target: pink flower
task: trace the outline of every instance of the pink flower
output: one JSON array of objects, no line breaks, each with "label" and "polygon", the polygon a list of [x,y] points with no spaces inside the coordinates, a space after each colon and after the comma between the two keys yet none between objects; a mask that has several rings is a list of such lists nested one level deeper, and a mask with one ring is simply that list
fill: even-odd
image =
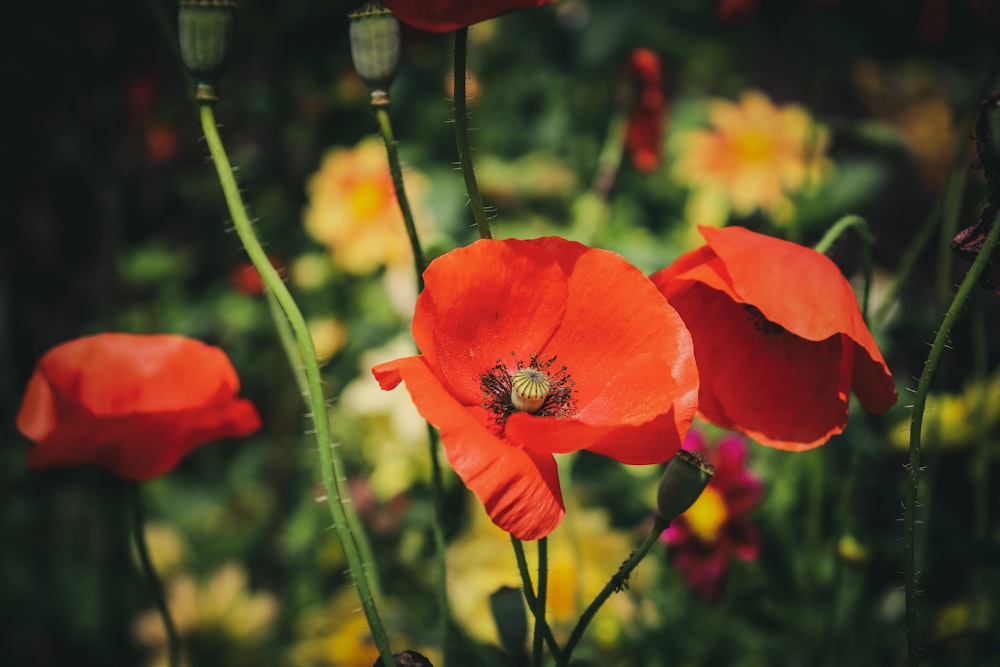
[{"label": "pink flower", "polygon": [[691,508],[672,522],[661,538],[669,545],[669,555],[674,567],[679,571],[690,588],[706,598],[713,599],[719,595],[731,560],[735,558],[745,562],[754,560],[760,552],[760,536],[749,516],[762,499],[763,491],[760,480],[746,467],[747,444],[744,438],[735,434],[727,434],[710,444],[700,429],[690,429],[683,448],[704,453],[715,469],[715,473],[706,489]]}]

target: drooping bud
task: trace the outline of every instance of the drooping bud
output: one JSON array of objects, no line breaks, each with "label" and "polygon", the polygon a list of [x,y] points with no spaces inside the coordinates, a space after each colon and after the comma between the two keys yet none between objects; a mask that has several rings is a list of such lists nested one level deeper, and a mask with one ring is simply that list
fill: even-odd
[{"label": "drooping bud", "polygon": [[551,388],[551,383],[547,375],[541,370],[532,367],[528,367],[517,370],[511,378],[511,403],[518,410],[533,414],[538,412],[542,407]]},{"label": "drooping bud", "polygon": [[[415,651],[407,650],[400,653],[392,654],[396,667],[434,667],[429,659]],[[373,667],[385,667],[382,657],[378,658]]]},{"label": "drooping bud", "polygon": [[[1000,86],[991,91],[981,103],[976,123],[974,136],[977,150],[977,159],[973,166],[982,170],[987,186],[987,203],[976,223],[958,232],[951,241],[951,247],[956,253],[970,261],[974,261],[984,247],[988,235],[1000,211]],[[992,254],[980,278],[980,284],[1000,295],[1000,262]]]},{"label": "drooping bud", "polygon": [[397,73],[400,59],[400,32],[398,18],[377,0],[371,0],[356,11],[349,14],[350,24],[349,28],[352,57],[356,71],[369,88],[373,107],[389,105],[388,91]]},{"label": "drooping bud", "polygon": [[197,83],[196,97],[199,101],[214,102],[218,100],[216,86],[227,64],[233,39],[237,8],[236,0],[180,0],[178,20],[180,48],[183,61]]},{"label": "drooping bud", "polygon": [[680,450],[668,463],[660,482],[657,494],[657,514],[663,522],[668,523],[691,507],[705,489],[714,473],[714,469],[705,456],[699,452]]}]

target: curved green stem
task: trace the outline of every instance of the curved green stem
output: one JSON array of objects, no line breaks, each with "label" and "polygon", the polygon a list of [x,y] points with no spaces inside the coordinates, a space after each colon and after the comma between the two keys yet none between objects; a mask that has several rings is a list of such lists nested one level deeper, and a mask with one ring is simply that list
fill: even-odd
[{"label": "curved green stem", "polygon": [[386,630],[378,614],[366,566],[353,533],[344,502],[345,495],[340,486],[342,478],[342,466],[333,446],[327,410],[321,387],[321,377],[314,347],[304,317],[281,278],[268,259],[249,220],[227,155],[217,130],[212,104],[207,102],[200,105],[201,124],[236,231],[250,259],[283,312],[294,335],[304,367],[308,393],[307,397],[314,422],[320,460],[320,470],[331,514],[374,641],[385,665],[394,665]]},{"label": "curved green stem", "polygon": [[919,667],[919,646],[918,642],[916,561],[915,554],[915,519],[919,480],[921,435],[923,416],[931,381],[953,326],[966,300],[989,261],[1000,233],[1000,216],[998,216],[988,234],[982,248],[962,282],[937,332],[917,387],[911,417],[909,445],[909,482],[906,492],[906,502],[904,514],[904,564],[906,615],[907,667]]},{"label": "curved green stem", "polygon": [[167,640],[168,661],[169,667],[179,667],[181,663],[181,643],[176,627],[169,610],[162,584],[150,558],[145,533],[145,515],[139,483],[131,483],[132,524],[133,540],[139,560],[141,570],[165,628]]},{"label": "curved green stem", "polygon": [[455,31],[454,66],[454,119],[458,156],[475,222],[481,239],[488,239],[492,238],[484,206],[479,189],[472,162],[468,136],[468,118],[466,106],[466,84],[467,38],[468,28],[464,27]]},{"label": "curved green stem", "polygon": [[587,627],[605,601],[609,598],[612,593],[620,591],[626,586],[630,574],[658,541],[661,534],[668,527],[669,522],[657,515],[654,519],[653,525],[649,533],[638,549],[631,554],[591,603],[581,616],[573,630],[563,650],[561,657],[557,657],[557,667],[567,667],[573,651],[583,635]]},{"label": "curved green stem", "polygon": [[538,614],[539,602],[534,591],[522,543],[519,539],[511,535],[510,538],[518,567],[522,580],[522,586],[526,601],[536,621],[536,639],[539,628],[538,624],[540,619],[543,638],[548,645],[550,652],[558,664],[561,659],[562,652],[554,638],[543,613]]},{"label": "curved green stem", "polygon": [[423,274],[426,264],[423,252],[402,177],[402,169],[387,106],[376,106],[374,109],[379,129],[385,145],[396,196],[404,221],[414,257],[418,292],[423,290]]},{"label": "curved green stem", "polygon": [[864,282],[864,287],[861,307],[863,318],[867,324],[868,316],[868,310],[873,273],[872,244],[872,236],[868,225],[865,219],[856,215],[846,215],[841,218],[830,228],[819,242],[813,247],[816,251],[825,254],[836,240],[850,228],[855,228],[861,237],[863,246]]}]

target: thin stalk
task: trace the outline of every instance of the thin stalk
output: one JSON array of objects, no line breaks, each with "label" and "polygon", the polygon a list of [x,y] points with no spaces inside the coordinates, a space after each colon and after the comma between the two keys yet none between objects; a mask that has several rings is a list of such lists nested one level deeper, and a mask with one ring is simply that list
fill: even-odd
[{"label": "thin stalk", "polygon": [[668,526],[668,522],[657,515],[654,519],[653,525],[650,532],[640,546],[630,556],[595,598],[581,616],[573,630],[563,650],[561,657],[556,657],[557,667],[567,667],[573,651],[583,635],[587,627],[605,601],[609,598],[612,593],[619,591],[626,585],[630,574],[658,541],[661,534]]},{"label": "thin stalk", "polygon": [[538,559],[538,587],[535,610],[535,625],[533,635],[533,651],[532,666],[541,667],[542,663],[544,643],[541,629],[546,619],[547,572],[548,568],[547,545],[547,538],[543,537],[537,541]]},{"label": "thin stalk", "polygon": [[[874,316],[873,325],[879,327],[883,324],[890,310],[895,303],[902,286],[908,278],[921,253],[931,237],[939,221],[943,207],[943,198],[939,197],[914,235],[910,244],[907,248],[896,269],[879,307]],[[949,180],[949,189],[953,180]],[[961,165],[964,173],[965,166]]]},{"label": "thin stalk", "polygon": [[[446,658],[450,635],[448,613],[446,546],[443,529],[444,503],[443,477],[438,452],[438,436],[436,431],[428,422],[428,437],[431,468],[431,487],[433,513],[432,530],[436,553],[437,567],[437,597],[441,618],[440,627],[443,662]],[[408,198],[402,174],[402,168],[387,105],[379,105],[373,107],[381,135],[384,141],[396,198],[402,214],[413,254],[418,294],[423,291],[424,285],[423,273],[426,268],[426,261]]]},{"label": "thin stalk", "polygon": [[141,570],[165,628],[167,639],[168,667],[179,667],[181,663],[181,643],[176,627],[169,610],[162,584],[150,558],[145,533],[145,515],[139,483],[130,483],[133,522],[132,526],[133,540],[139,559]]},{"label": "thin stalk", "polygon": [[402,169],[387,106],[376,106],[374,109],[379,129],[385,145],[396,196],[404,221],[414,257],[418,292],[424,290],[423,274],[426,264],[421,245],[402,177]]},{"label": "thin stalk", "polygon": [[485,210],[472,163],[468,133],[468,117],[466,105],[467,40],[468,28],[464,27],[455,31],[454,64],[454,121],[459,162],[465,182],[470,204],[475,222],[481,239],[488,239],[492,238]]},{"label": "thin stalk", "polygon": [[906,613],[907,667],[919,667],[919,647],[918,642],[916,561],[915,554],[915,518],[919,484],[921,431],[924,411],[932,380],[949,335],[964,304],[990,259],[1000,233],[1000,215],[994,221],[981,250],[963,280],[937,332],[917,387],[911,415],[909,446],[909,482],[906,492],[906,502],[904,514],[904,568]]},{"label": "thin stalk", "polygon": [[968,174],[968,169],[962,168],[953,172],[949,180],[949,185],[944,194],[940,238],[938,249],[938,258],[937,293],[943,303],[952,285],[952,275],[954,263],[954,253],[951,248],[951,241],[958,230],[964,191]]},{"label": "thin stalk", "polygon": [[447,576],[446,544],[442,522],[445,513],[442,469],[438,453],[438,444],[439,440],[437,431],[428,423],[427,427],[432,477],[433,516],[432,531],[437,559],[437,596],[439,612],[441,616],[440,621],[442,659],[439,667],[443,667],[447,659],[447,652],[450,640],[450,631],[448,597]]},{"label": "thin stalk", "polygon": [[386,666],[395,665],[385,628],[379,616],[365,564],[353,533],[344,502],[345,495],[340,486],[342,478],[342,466],[332,444],[329,420],[321,384],[321,377],[314,347],[305,319],[283,281],[266,256],[247,215],[229,159],[218,133],[212,103],[202,102],[200,106],[201,123],[235,229],[250,259],[286,317],[297,343],[307,381],[308,401],[313,418],[320,462],[320,470],[330,511],[375,644]]},{"label": "thin stalk", "polygon": [[836,239],[850,228],[855,228],[861,237],[863,246],[864,287],[861,307],[863,317],[867,324],[868,316],[868,310],[873,272],[872,245],[872,236],[868,225],[864,218],[856,215],[845,215],[831,226],[823,237],[813,248],[818,252],[826,254]]},{"label": "thin stalk", "polygon": [[561,659],[562,652],[552,633],[543,614],[537,613],[538,607],[538,599],[535,594],[528,567],[522,542],[517,538],[511,535],[510,537],[516,560],[522,580],[522,587],[528,606],[536,620],[536,634],[538,629],[537,624],[541,618],[541,630],[544,638],[554,659],[559,663]]},{"label": "thin stalk", "polygon": [[598,164],[591,187],[592,191],[603,201],[607,200],[615,184],[625,148],[625,140],[628,119],[627,110],[620,104],[614,111],[609,123],[602,148],[598,160]]}]

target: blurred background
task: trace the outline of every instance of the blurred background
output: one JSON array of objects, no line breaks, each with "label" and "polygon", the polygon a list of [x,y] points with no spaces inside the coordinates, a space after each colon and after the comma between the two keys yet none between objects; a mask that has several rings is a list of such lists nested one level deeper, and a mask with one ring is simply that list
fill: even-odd
[{"label": "blurred background", "polygon": [[[557,234],[616,251],[649,273],[701,243],[695,226],[738,224],[810,245],[846,212],[865,216],[875,236],[872,328],[901,390],[899,405],[879,420],[854,409],[848,430],[818,450],[794,456],[742,441],[732,488],[755,502],[721,504],[695,546],[714,571],[691,570],[681,535],[675,552],[655,550],[587,636],[580,665],[899,665],[903,654],[902,506],[909,395],[955,286],[968,265],[947,248],[953,234],[977,221],[987,193],[970,138],[979,103],[998,81],[1000,10],[985,0],[562,1],[474,26],[469,33],[469,88],[474,159],[497,239]],[[145,485],[154,557],[163,573],[192,665],[372,665],[374,657],[321,496],[314,446],[304,432],[303,411],[257,283],[230,224],[174,45],[175,2],[53,1],[0,7],[0,75],[7,102],[0,107],[0,234],[0,664],[31,666],[164,665],[163,635],[130,551],[124,484],[93,470],[25,471],[26,439],[13,427],[22,392],[38,357],[57,343],[98,331],[177,332],[220,346],[229,354],[265,423],[258,435],[199,450],[170,475]],[[244,0],[216,115],[259,233],[301,304],[322,357],[333,419],[350,472],[352,493],[379,556],[389,623],[401,645],[436,655],[426,431],[403,392],[381,393],[367,370],[375,362],[414,353],[408,332],[415,294],[412,267],[364,87],[351,66],[346,14],[360,3]],[[997,439],[1000,415],[997,295],[983,288],[970,300],[936,376],[925,433],[924,520],[920,536],[921,618],[927,664],[993,665],[1000,654]],[[402,66],[392,92],[392,118],[425,248],[431,257],[477,239],[456,162],[450,100],[453,38],[404,28]],[[585,593],[601,586],[644,535],[659,470],[629,470],[599,457],[582,454],[562,462],[574,526],[553,539],[556,625],[568,623]],[[449,472],[449,575],[461,636],[456,664],[517,664],[497,643],[484,598],[516,575],[507,547]],[[639,156],[623,145],[621,127],[648,88],[662,94],[661,136]],[[849,232],[830,255],[853,278],[861,277],[861,242]],[[741,164],[763,151],[771,178],[740,180]],[[656,55],[658,74],[636,74],[634,52],[641,47]],[[707,446],[731,436],[699,427]]]}]

